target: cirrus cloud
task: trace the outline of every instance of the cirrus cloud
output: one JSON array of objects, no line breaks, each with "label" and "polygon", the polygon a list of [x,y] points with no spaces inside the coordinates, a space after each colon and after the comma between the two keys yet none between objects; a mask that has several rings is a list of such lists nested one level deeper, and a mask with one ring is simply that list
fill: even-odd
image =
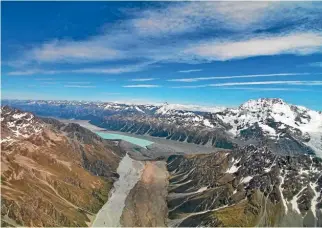
[{"label": "cirrus cloud", "polygon": [[249,39],[233,41],[226,41],[218,40],[202,42],[196,45],[193,45],[185,50],[184,53],[193,56],[193,58],[197,58],[203,60],[211,61],[219,60],[223,61],[233,59],[237,59],[258,56],[264,56],[284,54],[306,55],[318,52],[322,52],[322,33],[313,33],[309,32],[307,33],[298,33],[274,36],[271,35],[267,36],[253,37]]},{"label": "cirrus cloud", "polygon": [[159,79],[160,78],[137,78],[135,79],[131,79],[128,81],[140,82],[151,81]]},{"label": "cirrus cloud", "polygon": [[161,87],[160,85],[148,84],[139,84],[135,85],[125,85],[121,87],[128,88],[156,88]]},{"label": "cirrus cloud", "polygon": [[182,86],[174,86],[170,88],[195,88],[214,87],[223,87],[236,86],[255,85],[290,85],[313,86],[320,86],[322,85],[322,81],[253,81],[249,82],[237,82],[221,83],[217,83],[200,85]]},{"label": "cirrus cloud", "polygon": [[245,75],[227,76],[208,77],[187,78],[174,79],[170,79],[166,81],[177,82],[195,82],[207,80],[229,79],[242,78],[249,78],[268,77],[274,77],[287,76],[304,75],[308,75],[311,73],[276,73],[272,74],[263,74]]},{"label": "cirrus cloud", "polygon": [[[152,62],[198,63],[202,62],[223,61],[234,59],[239,59],[257,56],[278,55],[282,54],[305,55],[321,52],[322,37],[318,22],[321,18],[321,5],[310,3],[247,2],[242,4],[238,2],[180,2],[178,3],[164,3],[131,13],[127,12],[123,20],[114,23],[101,33],[81,40],[63,39],[53,39],[43,43],[38,43],[16,55],[21,57],[7,61],[16,66],[51,64],[67,64],[102,63],[115,61],[143,59]],[[122,67],[115,69],[96,68],[92,69],[87,68],[74,70],[74,73],[119,73],[130,72]],[[286,29],[279,32],[269,32],[272,27],[279,25],[286,21],[297,22],[298,26]],[[30,75],[36,73],[31,69],[19,70],[11,73],[11,75]],[[196,31],[210,34],[206,36],[190,37]],[[153,63],[149,63],[136,70],[140,71]],[[51,71],[52,74],[59,73],[62,69]],[[192,71],[187,70],[180,73],[187,73]],[[50,75],[50,70],[44,72]]]}]

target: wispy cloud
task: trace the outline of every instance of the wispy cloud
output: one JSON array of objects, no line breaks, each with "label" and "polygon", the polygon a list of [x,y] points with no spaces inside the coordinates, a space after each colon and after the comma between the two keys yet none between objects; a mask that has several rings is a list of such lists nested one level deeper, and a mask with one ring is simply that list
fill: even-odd
[{"label": "wispy cloud", "polygon": [[197,85],[183,86],[172,86],[169,88],[192,88],[190,89],[199,88],[210,87],[210,85],[208,84],[204,84],[206,85]]},{"label": "wispy cloud", "polygon": [[57,82],[50,81],[46,81],[41,83],[43,85],[54,85],[59,83]]},{"label": "wispy cloud", "polygon": [[197,59],[211,61],[219,60],[223,61],[233,59],[238,59],[256,56],[266,56],[284,54],[306,55],[318,52],[322,52],[322,33],[302,32],[298,33],[279,35],[273,35],[256,37],[252,37],[248,39],[227,41],[223,40],[206,41],[190,47],[184,51],[187,55]]},{"label": "wispy cloud", "polygon": [[222,83],[208,84],[202,85],[182,86],[175,86],[170,88],[194,88],[213,87],[222,87],[235,86],[254,85],[293,85],[312,86],[318,86],[322,85],[322,81],[257,81],[253,82],[238,82]]},{"label": "wispy cloud", "polygon": [[122,86],[125,88],[154,88],[161,87],[160,85],[146,84],[139,84],[135,85],[128,85]]},{"label": "wispy cloud", "polygon": [[28,53],[30,60],[34,60],[44,62],[85,62],[98,61],[112,59],[120,58],[122,54],[117,50],[110,48],[106,47],[101,41],[94,38],[84,42],[69,41],[59,40],[61,41],[56,40],[48,43],[45,43],[41,46],[32,50]]},{"label": "wispy cloud", "polygon": [[29,75],[42,74],[40,75],[57,74],[71,73],[78,74],[83,74],[87,73],[98,74],[119,74],[131,72],[136,72],[142,70],[147,67],[151,63],[149,62],[147,63],[141,63],[133,65],[126,65],[121,67],[101,68],[82,68],[78,69],[60,70],[51,70],[39,69],[35,69],[20,71],[12,71],[7,73],[7,75],[16,76],[21,75],[19,76]]},{"label": "wispy cloud", "polygon": [[237,30],[245,29],[259,20],[264,18],[267,15],[264,15],[268,9],[273,9],[273,7],[278,5],[267,2],[249,2],[245,4],[242,4],[230,2],[192,2],[186,3],[173,3],[166,7],[159,9],[150,9],[143,11],[141,17],[133,19],[129,23],[139,34],[147,36],[172,35],[193,31],[202,27],[201,24],[205,27],[215,25],[220,28],[227,28]]},{"label": "wispy cloud", "polygon": [[308,64],[313,67],[322,67],[322,62],[315,62],[313,63]]},{"label": "wispy cloud", "polygon": [[65,82],[68,84],[90,84],[93,82],[83,81],[77,81],[73,82]]},{"label": "wispy cloud", "polygon": [[252,87],[226,87],[228,88],[223,88],[221,89],[234,90],[243,90],[260,91],[312,91],[307,89],[293,88],[275,88],[259,87],[254,87],[256,88]]},{"label": "wispy cloud", "polygon": [[[68,64],[101,63],[123,60],[143,59],[154,62],[178,62],[183,63],[221,61],[257,56],[287,54],[300,55],[307,55],[313,53],[321,52],[322,36],[317,22],[321,17],[321,5],[309,3],[248,2],[243,4],[236,2],[177,2],[175,3],[163,3],[162,7],[148,7],[140,11],[129,10],[127,19],[112,25],[102,33],[82,40],[53,40],[34,46],[20,54],[21,58],[11,60],[19,65],[48,64]],[[150,63],[141,67],[126,69],[122,67],[111,69],[102,68],[74,70],[74,73],[93,73],[114,74],[144,70]],[[281,33],[262,33],[258,36],[258,31],[266,31],[286,21],[296,21],[299,26],[286,30],[281,29]],[[191,38],[189,34],[196,31],[201,32],[209,31],[217,37],[213,41],[206,37]],[[33,72],[33,70],[11,72],[11,75],[29,75],[38,73],[49,74],[50,71]],[[223,30],[229,32],[229,36],[224,33],[219,33]],[[51,71],[52,75],[61,71]]]},{"label": "wispy cloud", "polygon": [[61,71],[51,70],[32,69],[28,69],[26,70],[21,70],[8,72],[7,75],[16,76],[32,75],[39,74],[51,74],[49,75],[61,73]]},{"label": "wispy cloud", "polygon": [[51,81],[55,79],[53,78],[37,78],[34,80],[41,81]]},{"label": "wispy cloud", "polygon": [[189,78],[171,79],[170,79],[166,81],[177,82],[195,82],[207,80],[220,80],[225,79],[244,78],[249,78],[268,77],[274,77],[287,76],[304,75],[308,75],[311,73],[275,73],[273,74],[261,74],[245,75],[227,76],[209,77],[205,77]]},{"label": "wispy cloud", "polygon": [[132,65],[130,66],[119,67],[113,68],[88,68],[73,70],[69,71],[72,73],[86,73],[103,74],[118,74],[131,72],[135,72],[139,71],[144,67],[140,65]]},{"label": "wispy cloud", "polygon": [[209,84],[209,86],[219,87],[224,86],[231,86],[248,85],[271,85],[275,84],[292,85],[298,85],[311,86],[315,86],[322,85],[322,81],[260,81],[258,82],[241,82],[223,83]]},{"label": "wispy cloud", "polygon": [[96,86],[82,85],[64,85],[64,87],[69,88],[96,88]]},{"label": "wispy cloud", "polygon": [[198,72],[202,71],[202,69],[192,69],[188,70],[183,70],[177,71],[180,73],[185,73]]},{"label": "wispy cloud", "polygon": [[160,78],[137,78],[135,79],[131,79],[128,81],[140,82],[151,81],[159,79]]}]

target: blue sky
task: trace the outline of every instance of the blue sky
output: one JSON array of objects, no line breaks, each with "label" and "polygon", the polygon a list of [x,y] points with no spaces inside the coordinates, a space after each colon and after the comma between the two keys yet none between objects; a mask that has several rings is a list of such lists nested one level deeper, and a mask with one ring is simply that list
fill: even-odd
[{"label": "blue sky", "polygon": [[313,109],[322,110],[321,94],[322,90],[322,3],[279,2],[106,2],[2,2],[2,98],[19,99],[47,99],[92,100],[144,103],[164,102],[213,106],[236,106],[248,100],[262,97],[281,98],[293,104],[303,105]]}]

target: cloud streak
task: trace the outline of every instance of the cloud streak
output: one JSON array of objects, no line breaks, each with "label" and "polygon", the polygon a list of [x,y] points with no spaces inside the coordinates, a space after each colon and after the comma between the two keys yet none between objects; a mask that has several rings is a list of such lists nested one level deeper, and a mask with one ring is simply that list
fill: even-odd
[{"label": "cloud streak", "polygon": [[192,69],[188,70],[183,70],[177,71],[180,73],[185,73],[198,72],[202,71],[202,69]]},{"label": "cloud streak", "polygon": [[69,88],[96,88],[96,86],[84,85],[64,85],[64,87]]},{"label": "cloud streak", "polygon": [[272,77],[289,76],[304,75],[308,75],[311,73],[275,73],[273,74],[262,74],[244,75],[228,76],[210,77],[204,77],[190,78],[172,79],[167,80],[167,81],[174,82],[195,82],[207,80],[221,80],[226,79],[245,78],[251,78],[268,77]]},{"label": "cloud streak", "polygon": [[128,81],[138,82],[142,82],[151,81],[159,79],[160,78],[139,78],[135,79],[131,79]]},{"label": "cloud streak", "polygon": [[[57,41],[57,40],[47,43],[45,43],[39,47],[34,49],[29,52],[29,56],[30,60],[33,60],[45,62],[57,62],[61,63],[66,62],[84,62],[99,61],[111,59],[115,59],[120,58],[122,54],[117,50],[111,48],[105,47],[99,40],[93,39],[89,39],[91,40],[78,42],[74,41],[63,41],[65,40]],[[87,44],[92,44],[88,47]]]},{"label": "cloud streak", "polygon": [[128,88],[156,88],[161,87],[160,85],[148,84],[139,84],[135,85],[126,85],[121,87]]},{"label": "cloud streak", "polygon": [[34,80],[39,81],[51,81],[55,79],[53,78],[37,78]]},{"label": "cloud streak", "polygon": [[124,73],[137,72],[142,70],[146,68],[151,63],[140,63],[142,64],[130,65],[126,65],[121,67],[101,68],[82,68],[78,69],[60,70],[55,70],[35,69],[30,69],[22,71],[12,71],[7,73],[7,75],[12,76],[24,76],[40,74],[44,75],[61,74],[71,73],[76,74],[84,74],[88,73],[97,74],[120,74]]},{"label": "cloud streak", "polygon": [[227,88],[223,88],[221,89],[234,90],[242,90],[259,91],[312,91],[312,90],[296,88],[275,88],[259,87],[254,88],[252,87],[229,87]]},{"label": "cloud streak", "polygon": [[175,86],[170,88],[195,88],[214,87],[224,87],[235,86],[254,85],[292,85],[311,86],[318,86],[322,85],[322,81],[257,81],[253,82],[238,82],[222,83],[208,84],[202,85],[182,86]]},{"label": "cloud streak", "polygon": [[315,62],[313,63],[308,64],[313,67],[322,67],[322,62]]},{"label": "cloud streak", "polygon": [[276,36],[276,35],[253,37],[248,39],[227,41],[223,40],[206,41],[192,46],[183,52],[201,60],[214,61],[218,60],[223,61],[234,59],[239,59],[257,56],[267,56],[284,54],[305,55],[320,52],[322,52],[322,34],[310,32],[303,32],[299,33],[296,33],[280,35]]},{"label": "cloud streak", "polygon": [[28,69],[26,70],[12,71],[7,73],[7,75],[14,76],[19,76],[30,75],[41,74],[45,74],[49,75],[61,73],[61,71],[51,70],[32,69]]},{"label": "cloud streak", "polygon": [[77,81],[73,82],[67,82],[67,84],[91,84],[91,82],[83,81]]}]

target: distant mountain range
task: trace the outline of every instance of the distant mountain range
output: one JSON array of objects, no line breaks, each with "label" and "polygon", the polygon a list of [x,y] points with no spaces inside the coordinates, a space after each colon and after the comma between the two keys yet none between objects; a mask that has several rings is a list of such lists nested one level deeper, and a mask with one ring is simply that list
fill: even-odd
[{"label": "distant mountain range", "polygon": [[230,149],[238,146],[251,144],[256,145],[266,144],[276,153],[289,155],[296,154],[315,154],[322,157],[322,112],[310,110],[302,106],[290,105],[280,99],[259,99],[249,101],[236,108],[213,108],[212,112],[198,111],[188,111],[189,108],[176,105],[165,104],[161,105],[137,105],[110,103],[94,102],[62,101],[2,100],[3,105],[7,104],[43,116],[73,119],[85,119],[97,126],[112,130],[127,132],[142,135],[147,135],[185,142],[206,145],[204,146]]}]

